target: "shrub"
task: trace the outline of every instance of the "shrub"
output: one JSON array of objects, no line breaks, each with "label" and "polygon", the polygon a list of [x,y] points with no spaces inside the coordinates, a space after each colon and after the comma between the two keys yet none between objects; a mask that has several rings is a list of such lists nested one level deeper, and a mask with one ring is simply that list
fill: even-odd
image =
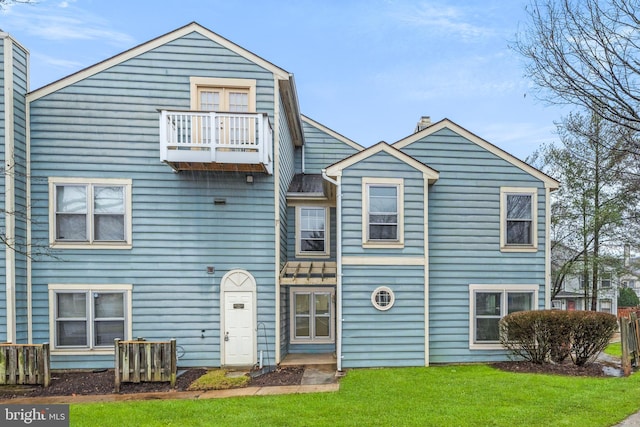
[{"label": "shrub", "polygon": [[570,351],[570,336],[571,324],[568,317],[568,311],[535,310],[518,312],[507,315],[500,322],[501,333],[500,338],[501,344],[514,355],[531,362],[540,364],[545,362],[549,357],[556,362],[561,362],[567,357]]},{"label": "shrub", "polygon": [[597,356],[608,344],[617,327],[617,320],[616,316],[607,313],[583,311],[571,312],[576,321],[573,323],[572,340],[572,357],[575,365],[582,366],[587,363],[593,361]]},{"label": "shrub", "polygon": [[539,364],[543,363],[551,349],[547,345],[549,341],[547,338],[550,332],[542,311],[524,311],[506,315],[500,322],[500,341],[503,347],[507,348],[513,355],[518,356],[528,361]]},{"label": "shrub", "polygon": [[539,310],[518,312],[507,315],[500,322],[500,342],[511,354],[532,362],[540,364],[550,360],[557,363],[563,362],[570,354],[574,364],[581,366],[593,360],[606,346],[617,327],[617,318],[613,315],[605,313],[582,311]]}]

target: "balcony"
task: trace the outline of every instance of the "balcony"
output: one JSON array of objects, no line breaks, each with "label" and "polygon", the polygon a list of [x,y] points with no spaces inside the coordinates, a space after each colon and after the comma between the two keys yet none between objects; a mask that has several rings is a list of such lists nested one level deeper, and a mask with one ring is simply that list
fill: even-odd
[{"label": "balcony", "polygon": [[272,130],[267,113],[241,113],[186,111],[172,111],[162,110],[160,117],[160,160],[167,163],[176,171],[190,170],[203,171],[227,171],[252,173],[257,172],[272,174]]}]

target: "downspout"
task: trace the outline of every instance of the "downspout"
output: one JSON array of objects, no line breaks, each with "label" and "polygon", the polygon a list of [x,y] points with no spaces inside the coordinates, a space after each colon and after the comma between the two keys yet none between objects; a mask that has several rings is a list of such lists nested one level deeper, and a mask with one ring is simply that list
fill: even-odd
[{"label": "downspout", "polygon": [[337,237],[336,248],[336,262],[337,266],[336,275],[336,357],[337,371],[342,371],[342,310],[342,247],[341,208],[342,203],[341,182],[341,176],[338,174],[337,181],[329,177],[326,173],[326,169],[322,169],[322,175],[323,179],[336,186],[336,233]]},{"label": "downspout", "polygon": [[305,174],[305,168],[306,170],[305,163],[305,146],[303,143],[301,150],[301,170],[302,174]]}]

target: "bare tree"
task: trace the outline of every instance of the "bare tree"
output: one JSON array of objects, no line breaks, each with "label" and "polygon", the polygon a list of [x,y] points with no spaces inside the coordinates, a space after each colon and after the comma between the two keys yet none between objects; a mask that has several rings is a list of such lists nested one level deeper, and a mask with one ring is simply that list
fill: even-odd
[{"label": "bare tree", "polygon": [[563,184],[555,194],[552,206],[552,239],[555,245],[552,249],[552,262],[554,266],[552,297],[560,291],[565,278],[568,274],[580,276],[584,285],[585,300],[591,302],[591,309],[596,310],[601,272],[615,267],[615,253],[621,245],[638,235],[637,209],[640,195],[635,180],[625,179],[630,171],[635,171],[636,167],[633,156],[616,148],[626,140],[623,132],[594,113],[587,115],[573,114],[563,120],[558,127],[562,145],[546,147],[543,151],[544,169],[560,179]]},{"label": "bare tree", "polygon": [[525,58],[525,74],[534,81],[537,98],[555,104],[565,104],[582,107],[586,111],[593,111],[605,120],[632,131],[624,149],[640,154],[640,144],[633,133],[640,131],[640,3],[636,0],[532,0],[527,9],[531,21],[518,34],[512,48]]},{"label": "bare tree", "polygon": [[39,2],[36,0],[0,0],[0,10],[2,10],[11,5],[16,4],[33,4]]}]

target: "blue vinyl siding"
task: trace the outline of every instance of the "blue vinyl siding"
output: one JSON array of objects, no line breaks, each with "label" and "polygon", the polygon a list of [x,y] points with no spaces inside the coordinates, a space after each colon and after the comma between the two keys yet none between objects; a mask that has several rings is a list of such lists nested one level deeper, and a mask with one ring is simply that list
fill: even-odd
[{"label": "blue vinyl siding", "polygon": [[[545,240],[545,195],[544,184],[534,177],[448,129],[444,129],[402,149],[406,153],[440,172],[440,178],[429,190],[429,311],[430,363],[502,360],[506,357],[503,351],[469,350],[469,284],[539,285],[539,308],[544,308]],[[534,253],[500,253],[500,186],[538,188],[538,251]]]},{"label": "blue vinyl siding", "polygon": [[[305,174],[320,174],[321,170],[357,152],[357,150],[307,122],[303,120],[303,129],[305,141],[304,152]],[[296,163],[297,168],[301,168],[302,159],[301,149],[297,149],[296,152],[298,159]],[[295,171],[301,173],[301,169]]]},{"label": "blue vinyl siding", "polygon": [[[424,194],[423,173],[404,163],[387,153],[381,152],[346,169],[343,173],[342,182],[343,204],[343,216],[342,220],[343,232],[343,256],[424,256]],[[388,178],[393,179],[402,178],[404,183],[404,237],[405,243],[403,248],[375,249],[363,248],[362,241],[363,226],[362,221],[363,198],[362,193],[362,177],[373,178]]]},{"label": "blue vinyl siding", "polygon": [[[425,366],[425,269],[423,265],[415,266],[385,265],[374,266],[343,265],[343,364],[344,368],[386,366]],[[392,264],[391,258],[418,257],[424,257],[424,184],[422,172],[386,153],[380,152],[343,170],[342,181],[343,203],[343,257],[384,257]],[[389,178],[403,178],[404,198],[404,248],[362,248],[362,177]],[[387,311],[379,311],[371,304],[371,294],[378,286],[387,286],[394,292],[396,300],[394,306]]]},{"label": "blue vinyl siding", "polygon": [[[129,250],[54,250],[59,260],[44,260],[33,266],[35,342],[49,338],[49,314],[47,284],[132,284],[133,336],[154,339],[176,338],[185,351],[180,366],[219,366],[220,359],[220,280],[227,271],[237,268],[246,269],[255,277],[257,284],[258,350],[274,349],[275,308],[274,177],[256,173],[254,184],[246,184],[244,173],[224,172],[175,172],[159,161],[158,109],[189,109],[189,76],[251,78],[257,81],[257,111],[269,113],[273,126],[283,126],[273,122],[274,100],[273,74],[197,33],[192,33],[34,101],[31,106],[32,130],[33,215],[48,218],[47,177],[80,177],[129,178],[133,180],[133,248]],[[55,368],[111,366],[113,358],[53,355],[52,360]],[[47,223],[33,226],[34,239],[48,241]],[[226,205],[213,205],[214,198],[226,198]],[[215,275],[206,274],[207,265],[215,267]]]},{"label": "blue vinyl siding", "polygon": [[[343,368],[394,366],[425,366],[425,356],[424,266],[343,266],[343,273]],[[371,304],[371,294],[379,286],[386,286],[394,290],[395,302],[392,308],[386,311],[379,311]]]},{"label": "blue vinyl siding", "polygon": [[[289,257],[289,248],[287,242],[287,231],[291,229],[295,228],[295,217],[290,217],[287,213],[287,201],[286,194],[295,173],[294,145],[291,139],[288,124],[281,104],[280,109],[281,112],[279,125],[281,138],[280,143],[280,203],[280,266],[282,267]],[[296,252],[291,252],[291,257],[292,255]]]},{"label": "blue vinyl siding", "polygon": [[28,90],[27,77],[27,53],[14,43],[13,50],[13,80],[14,112],[13,116],[14,122],[14,153],[15,163],[13,174],[15,189],[15,230],[16,242],[15,246],[16,276],[16,342],[27,343],[27,283],[26,234],[27,226],[26,215],[27,209],[26,178],[27,174],[26,133],[26,95]]}]

